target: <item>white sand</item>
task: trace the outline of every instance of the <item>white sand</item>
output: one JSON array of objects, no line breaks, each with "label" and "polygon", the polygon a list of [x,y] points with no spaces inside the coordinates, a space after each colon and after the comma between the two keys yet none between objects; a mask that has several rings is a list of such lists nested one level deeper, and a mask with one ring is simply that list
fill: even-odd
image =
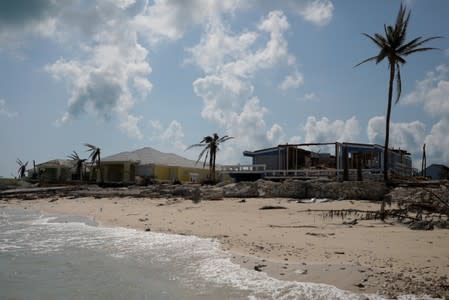
[{"label": "white sand", "polygon": [[[430,282],[449,274],[449,230],[413,231],[403,225],[378,221],[359,221],[355,226],[343,225],[341,218],[323,219],[321,212],[308,212],[307,210],[348,208],[364,210],[376,210],[380,207],[377,203],[362,201],[338,201],[316,204],[302,204],[282,199],[246,199],[245,203],[237,199],[228,199],[221,201],[205,201],[195,204],[191,200],[177,199],[124,198],[107,198],[99,199],[89,198],[67,199],[62,198],[52,202],[48,199],[26,201],[10,200],[8,204],[0,203],[4,206],[37,210],[49,214],[62,214],[88,216],[105,226],[118,226],[135,228],[142,230],[149,227],[152,231],[194,235],[219,239],[224,249],[233,252],[235,261],[251,269],[256,265],[263,264],[262,270],[277,278],[293,280],[317,282],[331,284],[346,290],[369,292],[384,291],[395,286],[402,293],[413,292],[414,282]],[[259,210],[264,205],[280,205],[288,209]],[[355,217],[347,217],[346,221]]]}]

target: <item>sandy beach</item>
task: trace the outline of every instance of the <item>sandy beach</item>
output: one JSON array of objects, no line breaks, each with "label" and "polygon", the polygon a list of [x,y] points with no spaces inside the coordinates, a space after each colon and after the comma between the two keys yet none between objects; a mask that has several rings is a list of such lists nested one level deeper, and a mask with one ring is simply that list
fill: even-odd
[{"label": "sandy beach", "polygon": [[[102,226],[116,226],[161,232],[196,236],[218,239],[224,250],[231,252],[235,262],[250,269],[266,272],[271,276],[281,279],[331,284],[341,289],[365,293],[379,293],[390,296],[402,294],[430,294],[434,296],[447,297],[449,290],[447,278],[449,271],[449,230],[415,231],[393,221],[357,220],[357,224],[343,224],[355,220],[355,216],[327,218],[318,210],[343,209],[376,210],[380,207],[377,202],[355,200],[336,201],[321,203],[298,203],[294,200],[270,198],[227,199],[220,201],[202,201],[198,203],[180,198],[159,199],[143,198],[59,198],[55,197],[29,201],[13,200],[0,202],[1,207],[18,208],[39,211],[47,214],[88,216]],[[281,208],[261,210],[263,206],[276,206]]]}]

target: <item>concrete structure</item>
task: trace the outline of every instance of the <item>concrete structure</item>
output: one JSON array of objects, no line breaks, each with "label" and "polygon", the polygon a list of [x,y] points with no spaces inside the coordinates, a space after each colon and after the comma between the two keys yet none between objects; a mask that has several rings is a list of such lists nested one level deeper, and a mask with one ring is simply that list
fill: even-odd
[{"label": "concrete structure", "polygon": [[110,182],[135,183],[137,176],[144,178],[153,179],[160,181],[164,181],[199,182],[206,179],[209,171],[208,168],[201,168],[202,164],[195,165],[196,162],[172,153],[164,153],[150,147],[146,147],[135,151],[123,152],[103,158],[101,163],[102,167],[103,175],[105,183]]},{"label": "concrete structure", "polygon": [[425,170],[422,175],[423,176],[430,177],[431,179],[438,180],[445,179],[449,179],[449,167],[445,165],[441,164],[433,164],[428,167]]},{"label": "concrete structure", "polygon": [[[286,144],[270,148],[243,152],[244,156],[252,157],[252,165],[223,166],[221,170],[238,180],[252,180],[260,178],[272,179],[293,178],[303,178],[323,176],[341,180],[361,180],[365,178],[382,178],[383,170],[383,147],[379,145],[352,143],[335,143],[328,143]],[[391,175],[400,176],[412,176],[412,163],[410,154],[403,150],[397,149],[389,149],[389,171]],[[321,152],[324,148],[325,153]]]}]

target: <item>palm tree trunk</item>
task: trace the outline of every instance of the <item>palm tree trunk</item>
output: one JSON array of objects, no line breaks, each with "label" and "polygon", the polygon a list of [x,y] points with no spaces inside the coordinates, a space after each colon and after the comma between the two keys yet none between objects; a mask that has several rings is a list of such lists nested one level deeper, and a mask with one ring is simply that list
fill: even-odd
[{"label": "palm tree trunk", "polygon": [[[389,81],[388,102],[386,120],[385,142],[384,149],[384,181],[387,183],[389,179],[388,174],[388,165],[389,161],[388,157],[389,151],[388,152],[389,144],[390,122],[391,115],[392,101],[393,88],[395,71],[395,63],[390,61],[390,76]],[[380,213],[381,215],[381,220],[385,220],[385,198],[382,201]]]},{"label": "palm tree trunk", "polygon": [[213,145],[211,145],[210,149],[209,166],[209,178],[212,182],[214,180],[213,175],[213,162],[214,150],[215,152]]},{"label": "palm tree trunk", "polygon": [[100,174],[100,183],[103,184],[104,182],[103,178],[103,174],[101,166],[101,161],[100,154],[98,154],[98,166]]},{"label": "palm tree trunk", "polygon": [[212,170],[213,174],[213,178],[212,178],[215,184],[216,176],[216,171],[215,173],[216,165],[215,166],[216,158],[216,151],[214,152],[213,161],[213,165]]}]

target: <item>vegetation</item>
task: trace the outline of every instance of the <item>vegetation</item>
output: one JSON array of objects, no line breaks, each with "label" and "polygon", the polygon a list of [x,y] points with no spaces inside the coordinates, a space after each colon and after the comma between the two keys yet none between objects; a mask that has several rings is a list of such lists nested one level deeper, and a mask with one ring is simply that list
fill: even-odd
[{"label": "vegetation", "polygon": [[189,146],[186,150],[190,149],[194,147],[203,147],[203,149],[200,153],[196,162],[197,164],[205,154],[204,164],[203,162],[203,166],[204,168],[209,157],[209,177],[212,182],[216,181],[215,173],[216,175],[216,155],[219,150],[219,145],[224,142],[230,139],[234,138],[227,135],[220,137],[215,133],[211,136],[207,136],[202,139],[200,143]]},{"label": "vegetation", "polygon": [[91,144],[86,144],[88,143],[84,144],[88,149],[86,150],[90,152],[89,159],[91,160],[92,164],[96,164],[96,168],[99,170],[100,176],[100,182],[102,185],[104,181],[103,179],[103,175],[101,167],[101,149],[98,147]]},{"label": "vegetation", "polygon": [[[399,102],[402,87],[400,67],[406,63],[405,57],[411,54],[435,49],[437,48],[420,47],[427,42],[441,37],[431,37],[427,38],[419,37],[415,38],[406,43],[406,37],[410,15],[410,10],[407,11],[406,7],[401,4],[394,26],[388,25],[384,25],[384,29],[385,37],[381,34],[377,33],[372,36],[368,34],[364,33],[379,49],[378,54],[363,61],[356,65],[357,66],[370,61],[375,61],[377,65],[385,59],[388,59],[389,75],[388,98],[387,108],[384,153],[384,180],[388,183],[388,153],[389,143],[390,123],[394,83],[396,83],[396,96],[395,103]],[[381,210],[381,218],[384,219],[385,201],[382,201]]]},{"label": "vegetation", "polygon": [[16,160],[16,161],[19,166],[18,171],[18,178],[21,179],[24,177],[25,177],[26,167],[27,167],[28,161],[25,163],[24,163],[19,159]]},{"label": "vegetation", "polygon": [[72,154],[68,155],[67,157],[71,159],[75,162],[76,169],[79,180],[83,180],[83,171],[82,173],[83,163],[87,160],[85,159],[81,159],[76,151],[73,151]]}]

